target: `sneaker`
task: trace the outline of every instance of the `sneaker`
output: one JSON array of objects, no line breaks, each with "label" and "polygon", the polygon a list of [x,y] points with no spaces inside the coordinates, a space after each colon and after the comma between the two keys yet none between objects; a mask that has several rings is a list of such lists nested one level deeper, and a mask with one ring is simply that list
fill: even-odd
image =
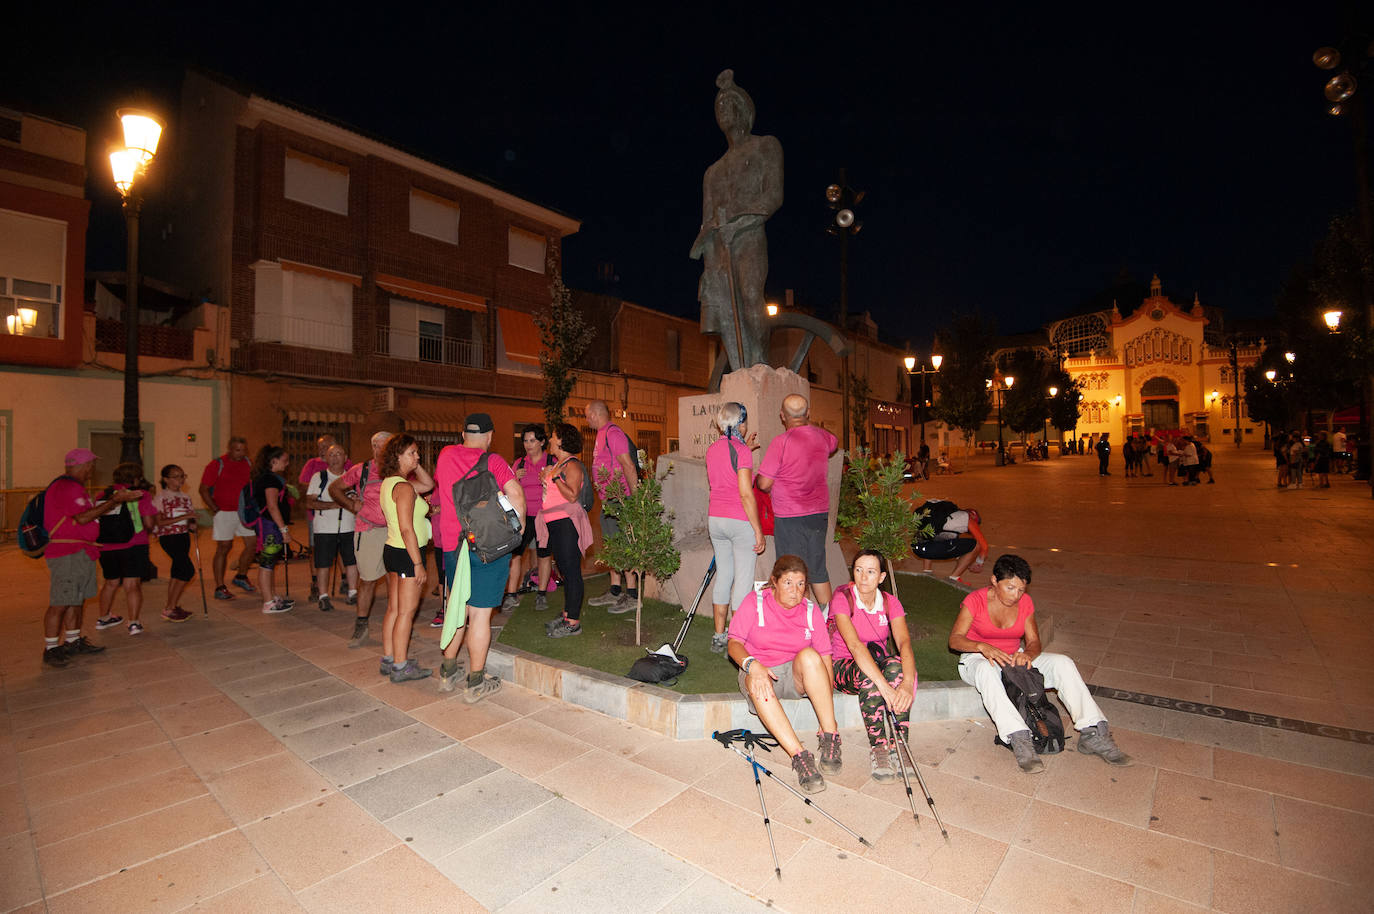
[{"label": "sneaker", "polygon": [[827,788],[824,779],[817,767],[815,758],[810,751],[802,749],[792,760],[792,767],[798,778],[798,784],[804,793],[819,793]]},{"label": "sneaker", "polygon": [[500,606],[500,611],[504,612],[508,612],[516,608],[520,604],[520,599],[516,594],[506,593]]},{"label": "sneaker", "polygon": [[348,643],[348,647],[355,649],[360,647],[366,642],[368,635],[368,622],[366,618],[362,618],[357,620],[351,637]]},{"label": "sneaker", "polygon": [[124,621],[122,616],[112,615],[97,619],[96,626],[97,630],[101,630],[119,625]]},{"label": "sneaker", "polygon": [[711,640],[710,647],[711,652],[719,654],[725,652],[728,644],[728,633],[713,633]]},{"label": "sneaker", "polygon": [[628,595],[628,593],[622,592],[619,598],[607,608],[607,613],[616,615],[629,613],[635,611],[636,600]]},{"label": "sneaker", "polygon": [[229,590],[227,586],[221,585],[216,588],[214,592],[214,598],[221,600],[230,600],[234,599],[233,593]]},{"label": "sneaker", "polygon": [[278,597],[277,600],[278,600],[289,609],[295,606],[296,601],[288,597]]},{"label": "sneaker", "polygon": [[476,703],[485,697],[498,691],[501,687],[501,680],[495,676],[483,673],[483,680],[478,685],[469,685],[462,696],[465,703]]},{"label": "sneaker", "polygon": [[870,748],[871,777],[874,781],[880,783],[889,783],[897,779],[898,773],[894,768],[890,752],[886,744],[880,744]]},{"label": "sneaker", "polygon": [[67,666],[70,661],[69,655],[62,645],[50,648],[45,648],[43,655],[43,664],[59,668]]},{"label": "sneaker", "polygon": [[143,625],[137,621],[133,621],[128,624],[128,631],[129,635],[133,636],[141,634],[143,631]]},{"label": "sneaker", "polygon": [[179,607],[175,607],[170,610],[165,610],[162,614],[162,618],[166,621],[177,623],[185,622],[191,618],[191,614]]},{"label": "sneaker", "polygon": [[431,628],[442,628],[444,623],[444,614],[441,612],[436,614],[429,624]]},{"label": "sneaker", "polygon": [[818,732],[819,746],[819,767],[824,773],[834,775],[842,771],[841,742],[838,732],[832,733]]},{"label": "sneaker", "polygon": [[545,622],[546,633],[550,632],[562,622],[566,620],[566,614],[560,614]]},{"label": "sneaker", "polygon": [[281,598],[276,598],[271,602],[264,605],[262,612],[265,614],[277,614],[287,612],[292,609],[292,605]]},{"label": "sneaker", "polygon": [[537,612],[544,612],[549,609],[547,597],[545,593],[541,592],[535,595],[534,610]]},{"label": "sneaker", "polygon": [[1008,741],[1018,764],[1023,772],[1030,774],[1043,772],[1046,768],[1036,752],[1029,729],[1011,734]]},{"label": "sneaker", "polygon": [[333,609],[331,600],[328,595],[320,595],[318,599],[319,610],[322,612],[329,612]]},{"label": "sneaker", "polygon": [[451,674],[445,674],[441,667],[439,675],[438,691],[443,692],[452,692],[460,678],[465,678],[465,668],[460,664],[454,670]]},{"label": "sneaker", "polygon": [[587,606],[610,606],[616,603],[623,594],[613,594],[608,590],[606,593],[586,600]]},{"label": "sneaker", "polygon": [[1131,757],[1122,752],[1109,734],[1108,723],[1104,720],[1089,728],[1079,731],[1077,746],[1079,753],[1097,755],[1109,764],[1121,767],[1131,766],[1133,762]]},{"label": "sneaker", "polygon": [[407,661],[403,666],[394,667],[390,673],[390,682],[395,683],[424,679],[432,675],[433,670],[419,667],[417,662],[413,659]]},{"label": "sneaker", "polygon": [[384,658],[380,660],[379,671],[379,675],[385,676],[389,676],[396,668],[395,662]]},{"label": "sneaker", "polygon": [[103,646],[93,644],[83,636],[75,640],[68,642],[63,646],[69,657],[85,654],[98,654],[103,652],[107,649]]},{"label": "sneaker", "polygon": [[232,580],[232,584],[237,587],[248,593],[256,593],[257,589],[245,575],[237,575]]},{"label": "sneaker", "polygon": [[582,627],[579,622],[575,622],[564,617],[556,621],[554,625],[547,630],[548,637],[557,639],[575,636],[582,634]]},{"label": "sneaker", "polygon": [[347,592],[347,596],[345,602],[349,605],[357,605],[358,599],[358,593],[355,589]]}]

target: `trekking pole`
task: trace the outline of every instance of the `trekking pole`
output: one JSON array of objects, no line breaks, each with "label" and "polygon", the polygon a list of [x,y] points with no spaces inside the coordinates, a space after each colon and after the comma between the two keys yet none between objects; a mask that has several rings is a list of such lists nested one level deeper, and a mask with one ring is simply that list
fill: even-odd
[{"label": "trekking pole", "polygon": [[197,575],[199,579],[202,596],[203,610],[203,614],[208,616],[208,602],[206,594],[201,555],[198,539],[198,528],[193,519],[192,522],[191,536],[196,552]]},{"label": "trekking pole", "polygon": [[772,771],[732,744],[735,740],[741,741],[750,749],[757,745],[769,751],[770,745],[777,745],[776,739],[767,734],[760,734],[742,729],[724,732],[717,731],[712,734],[712,738],[722,743],[722,745],[739,755],[755,767],[756,773],[761,772],[810,807],[833,823],[866,847],[874,847],[871,843],[820,807],[809,797],[779,778]]},{"label": "trekking pole", "polygon": [[[907,771],[908,766],[915,775],[931,812],[945,840],[949,843],[949,835],[939,816],[935,803],[913,758],[908,743],[902,738],[896,713],[884,702],[885,719],[892,732],[893,739],[898,748],[898,766],[901,771],[908,799],[918,826],[919,822],[914,802],[914,797]],[[900,755],[905,752],[905,763]]]},{"label": "trekking pole", "polygon": [[753,770],[754,781],[760,802],[763,819],[775,868],[775,874],[778,880],[781,880],[781,872],[769,816],[759,774],[761,766],[754,758],[751,748],[746,756]]}]

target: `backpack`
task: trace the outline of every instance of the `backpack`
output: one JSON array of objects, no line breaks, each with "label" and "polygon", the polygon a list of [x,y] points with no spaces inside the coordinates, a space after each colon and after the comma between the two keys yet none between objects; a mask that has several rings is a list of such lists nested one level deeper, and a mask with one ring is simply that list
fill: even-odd
[{"label": "backpack", "polygon": [[465,538],[484,564],[488,564],[517,549],[523,539],[521,531],[523,520],[502,493],[489,467],[490,457],[488,453],[486,461],[480,461],[466,474],[453,484],[452,493],[454,507]]},{"label": "backpack", "polygon": [[638,449],[635,443],[625,431],[613,423],[608,425],[607,440],[607,446],[609,450],[609,429],[615,429],[621,433],[626,439],[628,447],[628,454],[633,465],[636,476],[642,475],[642,467],[640,463]]},{"label": "backpack", "polygon": [[928,538],[923,532],[918,539],[936,538],[943,532],[945,525],[952,514],[960,509],[956,503],[946,500],[927,500],[917,511],[917,518],[921,527],[929,526],[931,532]]},{"label": "backpack", "polygon": [[237,510],[239,522],[243,527],[252,527],[260,518],[262,514],[262,506],[258,504],[253,493],[253,484],[251,480],[240,492]]},{"label": "backpack", "polygon": [[[98,518],[98,543],[115,545],[128,543],[136,534],[131,512],[138,510],[137,501],[121,505]],[[109,499],[111,493],[107,491],[104,498]]]},{"label": "backpack", "polygon": [[[1065,745],[1063,724],[1058,710],[1046,696],[1043,676],[1039,670],[1028,666],[1009,665],[1002,668],[1002,679],[1007,695],[1030,730],[1033,744],[1037,754],[1055,754],[1062,751]],[[998,736],[993,740],[996,744],[1011,747]]]},{"label": "backpack", "polygon": [[576,462],[583,471],[583,480],[577,496],[577,501],[584,511],[590,511],[593,504],[595,494],[590,472],[587,469],[577,458],[571,458],[571,462]]},{"label": "backpack", "polygon": [[49,485],[30,499],[20,515],[17,531],[17,540],[22,552],[32,558],[42,558],[47,546],[51,541],[51,535],[67,518],[60,519],[52,532],[45,527],[45,498],[49,487],[63,477],[56,477]]}]

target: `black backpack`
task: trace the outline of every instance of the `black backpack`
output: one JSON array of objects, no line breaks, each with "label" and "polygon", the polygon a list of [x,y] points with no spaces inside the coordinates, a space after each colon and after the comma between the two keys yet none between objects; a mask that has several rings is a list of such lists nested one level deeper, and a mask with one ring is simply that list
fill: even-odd
[{"label": "black backpack", "polygon": [[960,509],[956,503],[946,500],[928,500],[915,512],[922,528],[929,526],[931,535],[927,538],[924,533],[919,534],[918,539],[936,538],[943,532],[945,525],[952,514]]},{"label": "black backpack", "polygon": [[[1039,754],[1056,754],[1063,750],[1065,742],[1065,733],[1059,712],[1046,695],[1043,674],[1033,667],[1010,664],[1002,668],[1002,681],[1008,696],[1030,730],[1035,750]],[[998,736],[993,740],[996,744],[1011,747]]]},{"label": "black backpack", "polygon": [[[114,545],[128,543],[136,534],[131,512],[138,510],[138,502],[131,502],[119,506],[98,518],[98,543]],[[113,490],[106,490],[103,497],[106,501],[110,498]]]},{"label": "black backpack", "polygon": [[523,520],[504,497],[489,467],[491,454],[487,454],[466,474],[453,484],[452,493],[455,511],[470,549],[475,551],[482,562],[487,564],[514,551],[522,541],[522,526]]}]

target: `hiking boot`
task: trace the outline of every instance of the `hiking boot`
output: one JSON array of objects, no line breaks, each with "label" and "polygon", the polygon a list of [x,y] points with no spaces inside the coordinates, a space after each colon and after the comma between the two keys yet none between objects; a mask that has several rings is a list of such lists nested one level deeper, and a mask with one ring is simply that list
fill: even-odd
[{"label": "hiking boot", "polygon": [[1043,772],[1046,768],[1036,752],[1029,729],[1010,734],[1008,741],[1018,764],[1023,772],[1030,774]]},{"label": "hiking boot", "polygon": [[547,632],[548,637],[558,639],[576,636],[582,634],[582,627],[579,622],[562,617],[556,621],[554,625],[549,628]]},{"label": "hiking boot", "polygon": [[460,664],[454,667],[453,673],[444,673],[442,665],[439,672],[438,692],[452,692],[460,678],[465,678],[465,668]]},{"label": "hiking boot", "polygon": [[137,621],[133,621],[128,624],[128,634],[132,636],[140,635],[143,632],[144,628],[141,622]]},{"label": "hiking boot", "polygon": [[624,593],[614,594],[609,590],[601,595],[587,599],[585,603],[589,606],[610,606],[616,603]]},{"label": "hiking boot", "polygon": [[213,596],[217,599],[222,600],[230,600],[234,599],[233,593],[229,590],[227,586],[221,585],[215,589]]},{"label": "hiking boot", "polygon": [[290,602],[278,597],[263,606],[263,614],[277,614],[290,611],[293,607],[294,603]]},{"label": "hiking boot", "polygon": [[543,612],[549,609],[547,597],[546,593],[541,592],[535,595],[534,610],[537,612]]},{"label": "hiking boot", "polygon": [[331,598],[327,595],[320,595],[318,599],[318,604],[320,612],[329,612],[333,610]]},{"label": "hiking boot", "polygon": [[256,593],[257,589],[245,575],[237,575],[232,580],[233,585],[243,590],[247,593]]},{"label": "hiking boot", "polygon": [[444,623],[444,614],[439,611],[434,617],[429,624],[431,628],[442,628]]},{"label": "hiking boot", "polygon": [[69,657],[73,657],[77,655],[86,655],[102,653],[107,649],[103,646],[95,645],[83,636],[75,640],[68,642],[63,646]]},{"label": "hiking boot", "polygon": [[117,626],[123,622],[123,617],[116,615],[113,615],[100,618],[96,621],[95,627],[100,630]]},{"label": "hiking boot", "polygon": [[804,793],[818,793],[826,789],[826,785],[824,779],[817,767],[816,760],[810,751],[803,749],[792,759],[792,767],[798,778],[798,784]]},{"label": "hiking boot", "polygon": [[70,658],[67,652],[62,645],[50,648],[45,648],[43,655],[42,662],[46,665],[61,668],[66,666],[70,663]]},{"label": "hiking boot", "polygon": [[519,606],[520,599],[516,594],[510,593],[506,593],[500,607],[500,611],[508,612]]},{"label": "hiking boot", "polygon": [[398,683],[423,679],[432,675],[433,670],[419,667],[417,662],[413,659],[400,666],[394,666],[390,673],[390,682]]},{"label": "hiking boot", "polygon": [[501,689],[501,680],[495,676],[483,673],[483,678],[481,682],[475,685],[469,684],[463,694],[463,701],[467,703],[475,703]]},{"label": "hiking boot", "polygon": [[1122,752],[1109,734],[1108,722],[1104,720],[1091,727],[1079,731],[1077,746],[1079,753],[1097,755],[1109,764],[1121,767],[1131,766],[1133,762],[1131,757]]},{"label": "hiking boot", "polygon": [[380,660],[379,671],[379,675],[389,676],[397,667],[393,660],[388,660],[384,658]]},{"label": "hiking boot", "polygon": [[184,610],[179,607],[175,607],[169,610],[164,610],[161,617],[166,621],[177,623],[185,622],[191,618],[191,613]]},{"label": "hiking boot", "polygon": [[889,783],[897,779],[898,773],[895,769],[891,758],[891,754],[886,744],[880,744],[870,748],[871,777],[874,781],[880,783]]},{"label": "hiking boot", "polygon": [[832,733],[818,732],[819,746],[819,767],[822,772],[833,775],[840,773],[842,769],[841,742],[838,732]]},{"label": "hiking boot", "polygon": [[351,637],[348,643],[348,647],[355,649],[360,647],[366,642],[368,635],[368,622],[366,618],[359,618],[356,623]]},{"label": "hiking boot", "polygon": [[607,608],[607,613],[616,615],[634,612],[636,605],[636,600],[628,595],[628,593],[622,592],[619,598]]},{"label": "hiking boot", "polygon": [[711,640],[710,647],[711,652],[719,654],[725,652],[728,644],[728,633],[713,633]]}]

